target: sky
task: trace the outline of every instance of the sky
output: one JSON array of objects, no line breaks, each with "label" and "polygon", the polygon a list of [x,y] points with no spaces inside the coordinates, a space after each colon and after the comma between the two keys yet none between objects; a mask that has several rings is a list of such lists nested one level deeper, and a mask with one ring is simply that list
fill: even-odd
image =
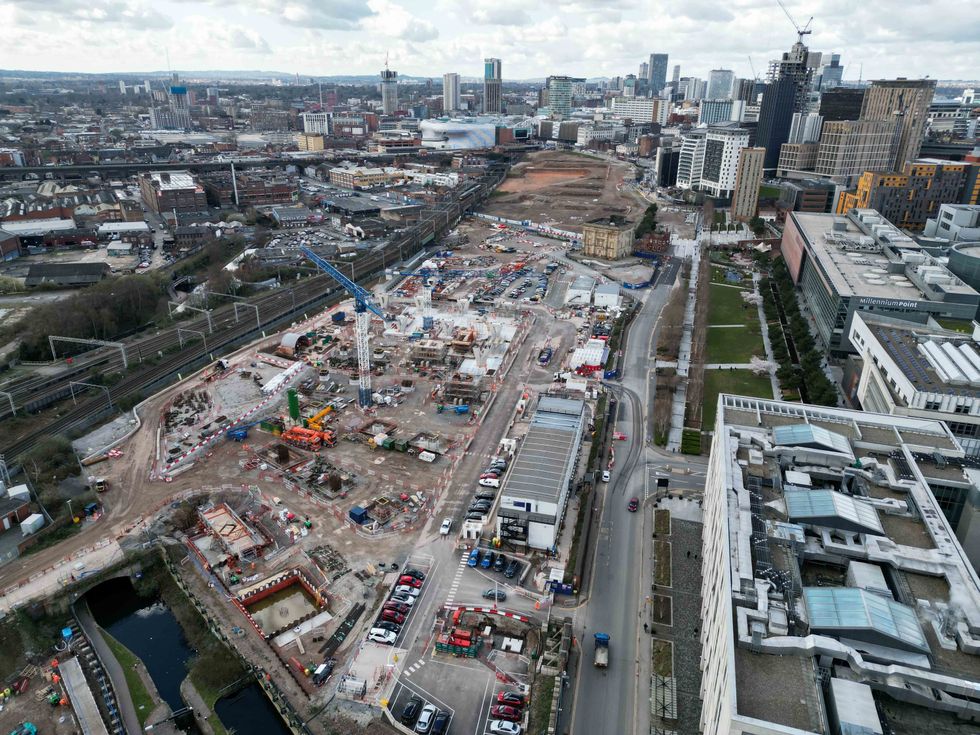
[{"label": "sky", "polygon": [[[796,41],[795,29],[775,0],[407,0],[0,0],[0,68],[76,72],[139,72],[168,70],[267,70],[311,75],[378,74],[388,56],[390,67],[406,75],[438,77],[450,71],[473,77],[481,76],[483,57],[501,57],[504,79],[541,78],[551,73],[595,77],[637,73],[639,63],[655,52],[668,52],[670,66],[680,63],[682,75],[706,78],[711,68],[729,68],[741,77],[753,77],[748,57],[762,76],[769,61]],[[841,54],[845,79],[931,76],[938,79],[976,79],[980,74],[980,15],[974,2],[955,0],[783,0],[791,16],[804,26],[813,13],[810,49]]]}]

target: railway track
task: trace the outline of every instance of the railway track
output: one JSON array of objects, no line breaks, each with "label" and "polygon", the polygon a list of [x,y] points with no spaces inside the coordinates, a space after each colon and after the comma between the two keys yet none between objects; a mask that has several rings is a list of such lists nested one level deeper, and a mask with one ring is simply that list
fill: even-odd
[{"label": "railway track", "polygon": [[[234,307],[229,305],[212,311],[213,333],[207,334],[207,320],[203,317],[180,325],[180,329],[195,329],[208,335],[207,346],[195,336],[178,352],[163,355],[159,363],[125,375],[117,384],[89,396],[89,388],[80,394],[84,397],[66,413],[51,422],[29,429],[16,437],[5,438],[0,445],[0,455],[5,457],[10,467],[16,467],[18,458],[31,449],[45,436],[65,435],[89,426],[111,411],[120,400],[138,394],[146,395],[150,389],[200,361],[203,365],[223,349],[257,331],[252,308],[234,319]],[[477,186],[468,187],[460,196],[443,198],[422,214],[417,224],[398,237],[351,263],[352,280],[361,281],[383,274],[385,269],[415,255],[449,231],[469,208],[483,201],[506,175],[508,164],[494,164],[480,180]],[[347,295],[325,275],[316,275],[289,289],[279,289],[256,299],[263,329],[276,327],[285,320],[328,302],[337,303]],[[154,354],[171,349],[179,343],[176,327],[136,342],[139,354]],[[49,380],[55,377],[62,382],[41,395],[36,394],[43,382],[20,390],[34,390],[38,400],[57,394],[57,400],[70,394],[69,383],[77,373],[72,371],[70,375],[46,376]],[[122,367],[122,358],[115,349],[102,356],[94,355],[79,369],[89,371],[97,367],[107,371],[110,364],[117,369]]]}]

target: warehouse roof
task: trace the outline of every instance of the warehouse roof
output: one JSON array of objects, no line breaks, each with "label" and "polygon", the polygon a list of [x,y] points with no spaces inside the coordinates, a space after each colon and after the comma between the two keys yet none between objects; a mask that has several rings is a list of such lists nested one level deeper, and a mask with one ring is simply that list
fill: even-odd
[{"label": "warehouse roof", "polygon": [[105,278],[111,271],[109,264],[104,262],[96,262],[94,263],[59,263],[37,264],[31,265],[25,280],[25,286],[35,286],[47,283],[62,285],[88,285],[97,283]]}]

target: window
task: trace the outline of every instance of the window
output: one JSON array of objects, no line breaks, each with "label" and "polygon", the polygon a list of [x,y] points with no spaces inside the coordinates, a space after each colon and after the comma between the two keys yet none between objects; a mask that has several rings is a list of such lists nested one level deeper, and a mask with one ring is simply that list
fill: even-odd
[{"label": "window", "polygon": [[954,412],[958,414],[968,414],[970,411],[970,405],[965,405],[957,404],[955,407]]},{"label": "window", "polygon": [[940,408],[940,402],[933,400],[927,400],[924,407],[928,411],[938,411]]}]

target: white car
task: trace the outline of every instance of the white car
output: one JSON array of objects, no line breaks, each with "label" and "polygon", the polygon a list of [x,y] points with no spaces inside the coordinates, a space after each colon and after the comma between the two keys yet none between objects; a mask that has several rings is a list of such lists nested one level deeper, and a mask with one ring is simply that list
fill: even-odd
[{"label": "white car", "polygon": [[426,704],[421,711],[418,719],[414,728],[416,733],[428,733],[431,727],[433,719],[438,712],[438,710],[433,704]]},{"label": "white car", "polygon": [[521,735],[522,731],[522,727],[517,723],[504,720],[491,720],[489,723],[489,732],[493,735]]},{"label": "white car", "polygon": [[390,598],[391,601],[397,602],[401,604],[406,604],[410,606],[410,607],[414,605],[415,601],[415,597],[407,594],[395,593]]},{"label": "white car", "polygon": [[610,481],[611,475],[610,471],[605,469],[602,473],[602,482],[606,482],[607,483]]},{"label": "white car", "polygon": [[500,488],[500,482],[499,478],[491,478],[483,478],[479,480],[479,485],[485,487]]},{"label": "white car", "polygon": [[440,534],[445,536],[449,534],[451,530],[453,522],[451,518],[445,518],[442,522],[440,529]]},{"label": "white car", "polygon": [[393,631],[381,628],[372,628],[369,633],[368,638],[371,641],[387,645],[393,645],[398,635]]},{"label": "white car", "polygon": [[414,597],[418,597],[420,593],[420,589],[406,585],[398,585],[393,589],[393,594],[410,596]]}]

